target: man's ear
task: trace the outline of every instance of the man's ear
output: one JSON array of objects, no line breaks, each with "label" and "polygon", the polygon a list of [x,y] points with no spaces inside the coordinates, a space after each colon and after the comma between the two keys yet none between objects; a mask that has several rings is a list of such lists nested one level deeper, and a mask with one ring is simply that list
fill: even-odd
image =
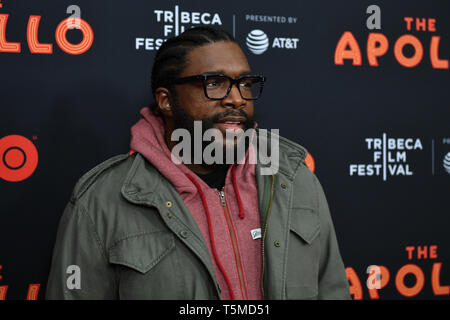
[{"label": "man's ear", "polygon": [[155,90],[155,99],[158,106],[159,111],[166,117],[172,117],[173,115],[171,103],[171,99],[169,90],[166,88],[160,87]]}]

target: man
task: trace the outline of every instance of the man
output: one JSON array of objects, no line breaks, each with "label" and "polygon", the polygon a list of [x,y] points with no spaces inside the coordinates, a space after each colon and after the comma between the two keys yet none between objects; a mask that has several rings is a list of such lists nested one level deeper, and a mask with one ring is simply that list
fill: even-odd
[{"label": "man", "polygon": [[[182,129],[194,135],[201,123],[201,134],[210,129],[216,130],[214,155],[236,151],[243,138],[226,135],[255,128],[254,103],[261,93],[265,77],[252,72],[240,47],[228,32],[199,26],[163,43],[157,54],[152,71],[152,89],[156,103],[151,108],[142,108],[140,121],[132,127],[131,152],[111,158],[85,174],[77,183],[60,222],[47,289],[47,299],[350,299],[349,288],[325,196],[317,179],[304,163],[307,151],[299,145],[278,136],[279,143],[269,146],[271,154],[277,153],[280,160],[272,174],[261,174],[268,166],[267,161],[251,162],[250,157],[256,150],[253,143],[246,143],[244,156],[234,156],[231,164],[224,161],[209,163],[204,159],[195,162],[196,155],[205,155],[206,145],[194,146],[174,155],[176,144],[172,135]],[[263,136],[260,131],[255,131],[255,137]],[[259,140],[262,145],[273,139]]]}]

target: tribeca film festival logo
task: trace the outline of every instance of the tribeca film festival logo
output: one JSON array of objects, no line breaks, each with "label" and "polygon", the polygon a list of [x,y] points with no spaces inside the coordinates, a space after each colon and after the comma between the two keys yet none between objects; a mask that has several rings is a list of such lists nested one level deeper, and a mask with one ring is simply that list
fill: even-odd
[{"label": "tribeca film festival logo", "polygon": [[[89,23],[81,18],[81,10],[79,6],[75,5],[71,5],[66,8],[66,14],[72,14],[67,18],[62,20],[56,28],[55,35],[55,39],[57,44],[61,50],[68,54],[75,55],[79,55],[84,53],[90,49],[94,40],[94,33]],[[49,43],[42,43],[38,41],[39,31],[39,26],[42,16],[38,15],[30,15],[28,21],[26,32],[28,46],[31,53],[36,54],[53,54],[53,44]],[[0,52],[9,53],[22,53],[22,43],[18,42],[14,42],[6,39],[6,33],[9,14],[1,13],[0,16]],[[68,30],[77,29],[82,33],[83,38],[79,44],[73,44],[67,40],[67,36]],[[0,9],[5,4],[3,3]]]},{"label": "tribeca film festival logo", "polygon": [[28,139],[20,135],[9,135],[0,139],[0,179],[12,182],[22,181],[31,176],[37,167],[38,161],[38,152],[34,144]]},{"label": "tribeca film festival logo", "polygon": [[388,176],[410,176],[414,174],[411,167],[407,162],[407,152],[423,150],[423,146],[421,140],[418,138],[388,138],[386,133],[383,133],[382,138],[366,138],[365,140],[366,146],[368,151],[372,151],[372,156],[373,162],[368,164],[349,164],[349,172],[350,176],[382,176],[384,182],[386,181]]},{"label": "tribeca film festival logo", "polygon": [[[393,44],[390,44],[388,37],[379,32],[369,32],[365,46],[368,64],[372,67],[379,67],[379,60],[387,53],[391,46],[393,51],[393,55],[400,65],[407,68],[412,68],[418,66],[426,57],[430,61],[433,69],[449,69],[449,60],[439,57],[439,47],[441,36],[436,32],[439,32],[439,26],[438,22],[435,18],[411,17],[403,17],[403,24],[407,33],[397,38]],[[335,49],[334,58],[335,65],[344,65],[345,60],[351,61],[352,66],[362,66],[363,58],[359,43],[351,31],[345,31],[339,39]],[[367,17],[366,26],[369,30],[381,30],[381,10],[379,6],[370,4],[365,13],[371,15]],[[426,35],[430,35],[429,43],[422,43],[418,36],[423,37]],[[412,54],[405,55],[404,48],[411,49]]]},{"label": "tribeca film festival logo", "polygon": [[177,36],[183,32],[189,27],[199,25],[209,25],[222,26],[222,21],[220,15],[217,13],[181,11],[179,6],[175,5],[174,10],[167,10],[155,9],[153,12],[157,23],[162,23],[162,36],[158,37],[149,37],[147,38],[139,37],[135,39],[135,49],[139,50],[143,49],[149,51],[157,50],[168,37]]}]

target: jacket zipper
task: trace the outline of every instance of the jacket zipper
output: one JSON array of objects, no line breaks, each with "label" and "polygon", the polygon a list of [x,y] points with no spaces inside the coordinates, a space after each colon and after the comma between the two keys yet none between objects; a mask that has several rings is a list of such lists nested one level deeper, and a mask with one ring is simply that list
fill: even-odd
[{"label": "jacket zipper", "polygon": [[[270,215],[273,198],[274,186],[274,177],[272,174],[271,178],[270,193],[269,203],[267,207],[267,209],[264,226],[263,228],[262,243],[262,266],[261,279],[261,283],[262,299],[264,299],[264,277],[265,255],[265,240],[268,223],[268,220]],[[264,198],[267,199],[267,189],[268,185],[269,184],[265,183]]]},{"label": "jacket zipper", "polygon": [[226,220],[227,220],[228,227],[231,237],[237,266],[240,286],[241,292],[244,300],[248,300],[244,277],[244,272],[242,266],[236,237],[233,226],[226,204],[225,198],[225,194],[222,187],[222,191],[218,191]]}]

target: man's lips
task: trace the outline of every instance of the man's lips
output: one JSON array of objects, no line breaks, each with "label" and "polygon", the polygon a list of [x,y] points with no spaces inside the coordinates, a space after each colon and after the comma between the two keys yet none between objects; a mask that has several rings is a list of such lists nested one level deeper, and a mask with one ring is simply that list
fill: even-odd
[{"label": "man's lips", "polygon": [[246,120],[246,118],[241,116],[229,116],[221,118],[220,118],[215,122],[220,123],[244,123]]},{"label": "man's lips", "polygon": [[242,129],[243,125],[241,124],[223,123],[217,123],[217,127],[218,127],[225,130],[235,130]]},{"label": "man's lips", "polygon": [[217,127],[224,129],[224,130],[229,129],[235,130],[244,128],[243,127],[243,125],[246,119],[244,117],[240,117],[230,116],[231,117],[226,117],[218,119],[216,123]]}]

